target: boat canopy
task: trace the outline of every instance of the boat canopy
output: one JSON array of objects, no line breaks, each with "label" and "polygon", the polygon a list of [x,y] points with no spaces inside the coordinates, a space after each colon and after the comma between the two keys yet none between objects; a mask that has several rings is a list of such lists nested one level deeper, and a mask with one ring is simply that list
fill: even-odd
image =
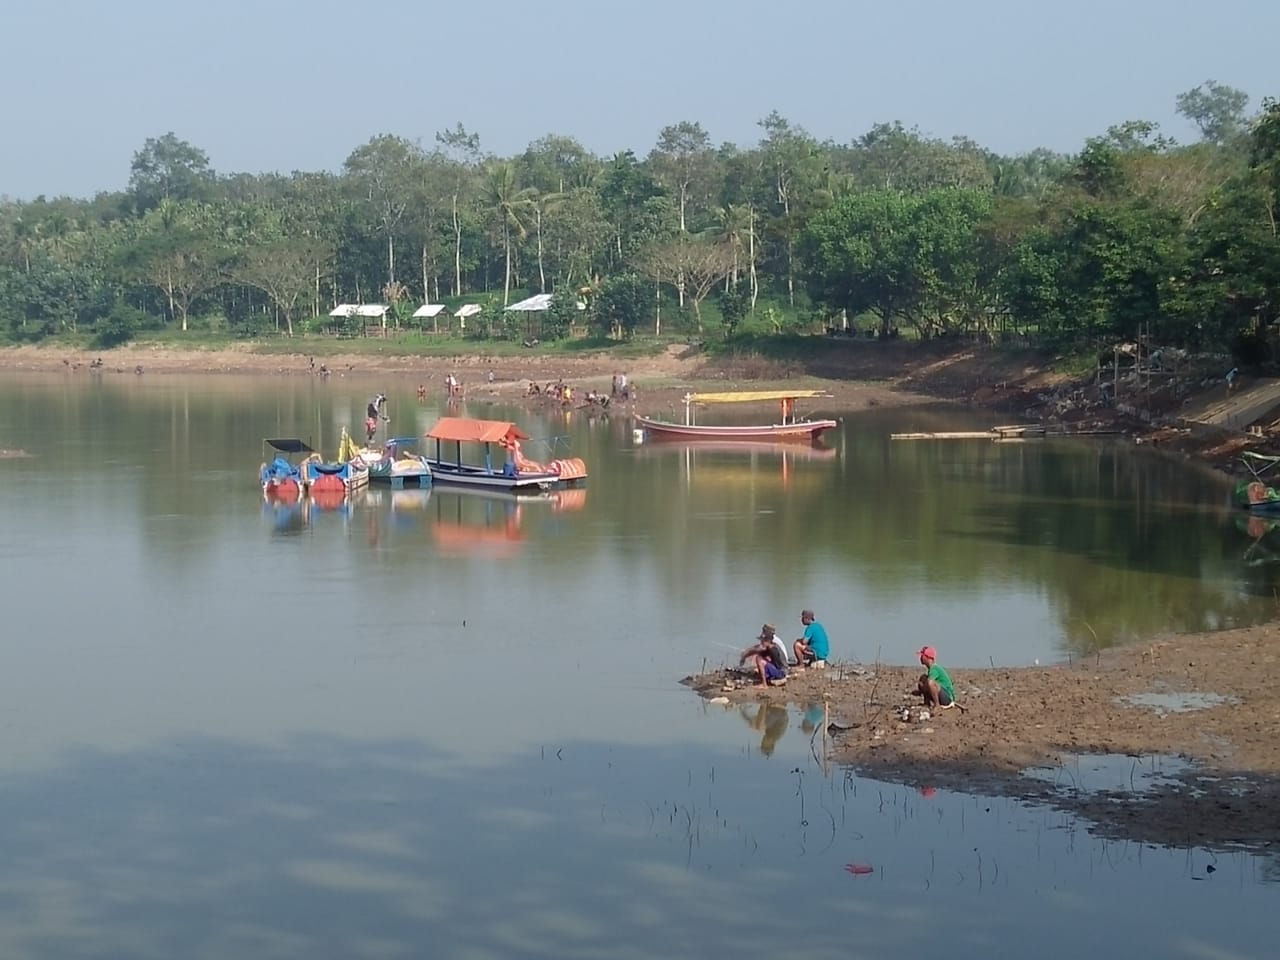
[{"label": "boat canopy", "polygon": [[772,391],[750,391],[728,392],[691,393],[686,397],[690,402],[709,403],[730,403],[756,401],[789,400],[831,396],[822,390],[774,390]]},{"label": "boat canopy", "polygon": [[443,417],[424,435],[430,439],[449,441],[490,443],[513,439],[524,440],[530,438],[511,422],[454,417]]},{"label": "boat canopy", "polygon": [[266,439],[264,442],[279,452],[292,454],[303,453],[310,453],[314,452],[312,448],[302,440],[297,438],[277,438],[275,439]]}]

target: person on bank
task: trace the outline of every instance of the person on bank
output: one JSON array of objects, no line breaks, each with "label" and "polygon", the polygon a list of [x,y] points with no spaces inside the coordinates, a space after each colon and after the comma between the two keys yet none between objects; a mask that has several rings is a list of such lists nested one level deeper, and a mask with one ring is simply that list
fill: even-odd
[{"label": "person on bank", "polygon": [[947,709],[955,705],[955,694],[953,682],[946,670],[938,664],[936,650],[931,646],[925,646],[919,652],[919,661],[926,668],[926,673],[920,677],[916,692],[923,697],[926,706],[936,709]]},{"label": "person on bank", "polygon": [[775,629],[772,625],[764,624],[755,644],[742,652],[739,663],[740,666],[751,660],[759,678],[759,682],[763,686],[779,681],[785,680],[787,672],[787,660],[782,644],[775,642]]},{"label": "person on bank", "polygon": [[801,666],[817,665],[825,666],[829,653],[829,640],[824,627],[816,620],[814,612],[808,608],[801,612],[801,621],[804,626],[803,636],[794,641],[794,650],[796,663]]}]

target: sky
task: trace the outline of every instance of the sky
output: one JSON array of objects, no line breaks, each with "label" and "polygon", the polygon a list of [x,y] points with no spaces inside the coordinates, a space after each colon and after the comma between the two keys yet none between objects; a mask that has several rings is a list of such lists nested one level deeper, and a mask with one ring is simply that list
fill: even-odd
[{"label": "sky", "polygon": [[431,146],[436,132],[461,122],[489,153],[512,156],[546,133],[569,134],[602,156],[627,148],[646,156],[663,127],[684,120],[700,122],[714,141],[750,146],[759,141],[758,121],[774,109],[821,140],[849,143],[879,122],[897,121],[935,137],[965,136],[1006,155],[1041,147],[1072,153],[1113,124],[1132,119],[1153,120],[1178,141],[1195,140],[1195,129],[1176,114],[1175,97],[1211,79],[1249,93],[1251,113],[1265,96],[1280,96],[1280,3],[1275,0],[1076,0],[1064,4],[1029,0],[588,0],[361,0],[43,0],[0,4],[8,83],[0,102],[0,196],[22,199],[125,189],[134,153],[149,139],[171,131],[205,151],[219,174],[335,170],[357,146],[386,132]]}]

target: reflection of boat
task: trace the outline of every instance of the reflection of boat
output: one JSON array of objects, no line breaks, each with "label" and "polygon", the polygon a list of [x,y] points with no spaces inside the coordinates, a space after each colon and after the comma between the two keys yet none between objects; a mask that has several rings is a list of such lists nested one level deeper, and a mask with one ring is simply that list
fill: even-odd
[{"label": "reflection of boat", "polygon": [[315,453],[307,443],[297,438],[264,439],[264,446],[268,446],[278,453],[273,459],[260,465],[260,481],[264,495],[268,499],[296,502],[302,498],[306,485],[302,464],[289,459],[294,455],[311,455]]},{"label": "reflection of boat", "polygon": [[1258,566],[1280,562],[1280,555],[1276,548],[1280,547],[1280,542],[1267,543],[1269,537],[1280,528],[1280,519],[1254,513],[1249,515],[1238,515],[1235,522],[1238,530],[1252,538],[1252,542],[1243,555],[1243,559],[1249,566]]},{"label": "reflection of boat", "polygon": [[431,470],[426,458],[410,449],[418,441],[414,436],[388,439],[381,449],[366,448],[357,452],[357,456],[369,469],[369,483],[386,483],[397,489],[408,487],[428,487],[432,481]]},{"label": "reflection of boat", "polygon": [[1280,465],[1280,456],[1262,454],[1251,451],[1244,451],[1239,457],[1254,479],[1238,483],[1235,489],[1235,500],[1238,505],[1256,513],[1280,513],[1280,491],[1266,483],[1265,478],[1275,472]]},{"label": "reflection of boat", "polygon": [[[790,390],[711,393],[689,393],[685,395],[685,422],[680,424],[636,416],[636,423],[654,440],[686,439],[691,440],[812,442],[822,433],[837,426],[836,421],[828,419],[818,420],[799,419],[795,412],[795,400],[827,396],[818,390]],[[781,412],[780,422],[772,424],[746,425],[707,425],[694,423],[693,408],[695,404],[712,404],[757,402],[779,400]]]},{"label": "reflection of boat", "polygon": [[536,493],[531,496],[516,496],[506,493],[495,493],[460,487],[446,490],[437,489],[433,498],[429,528],[434,542],[441,553],[474,555],[479,554],[495,558],[506,558],[518,553],[525,538],[522,526],[524,512],[540,502],[551,502],[554,492]]},{"label": "reflection of boat", "polygon": [[313,453],[301,463],[304,482],[312,498],[323,497],[328,501],[345,496],[367,485],[369,478],[369,468],[358,456],[353,442],[344,427],[339,446],[337,461],[323,462],[318,454]]},{"label": "reflection of boat", "polygon": [[812,444],[800,443],[788,443],[782,444],[762,441],[724,440],[705,440],[672,438],[669,442],[638,447],[636,453],[641,456],[664,456],[685,451],[714,455],[722,453],[728,458],[740,458],[744,455],[757,455],[764,459],[797,460],[813,460],[817,461],[836,459],[838,451],[834,448],[827,446],[820,441]]},{"label": "reflection of boat", "polygon": [[[518,493],[551,489],[583,482],[587,476],[585,464],[578,458],[559,459],[543,464],[527,460],[522,453],[520,442],[529,438],[512,423],[456,417],[442,417],[425,436],[436,441],[435,454],[426,456],[435,484],[455,485],[494,491]],[[463,462],[462,443],[482,445],[482,460],[480,464]],[[504,462],[501,466],[494,467],[492,447],[497,444]],[[454,457],[448,460],[441,445],[446,442],[454,443]]]}]

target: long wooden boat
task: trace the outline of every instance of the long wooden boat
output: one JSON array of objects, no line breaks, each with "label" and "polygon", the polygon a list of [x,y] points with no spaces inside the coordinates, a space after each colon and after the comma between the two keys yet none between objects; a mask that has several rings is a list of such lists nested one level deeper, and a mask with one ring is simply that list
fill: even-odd
[{"label": "long wooden boat", "polygon": [[[517,493],[542,491],[584,483],[587,476],[585,463],[579,458],[558,459],[542,464],[524,458],[520,442],[530,438],[511,422],[444,416],[424,435],[435,442],[435,448],[425,456],[435,484],[462,486],[491,491]],[[463,460],[462,444],[479,445],[479,462]],[[502,463],[495,465],[495,451]],[[452,451],[444,446],[452,443]]]},{"label": "long wooden boat", "polygon": [[[685,423],[678,423],[637,416],[634,421],[650,440],[712,440],[735,441],[814,442],[822,433],[838,426],[837,421],[830,419],[804,420],[795,413],[795,400],[830,396],[818,390],[785,390],[781,391],[751,391],[708,393],[687,393],[684,398],[685,408]],[[757,402],[780,401],[780,422],[769,424],[735,425],[696,424],[693,412],[695,405]]]}]

